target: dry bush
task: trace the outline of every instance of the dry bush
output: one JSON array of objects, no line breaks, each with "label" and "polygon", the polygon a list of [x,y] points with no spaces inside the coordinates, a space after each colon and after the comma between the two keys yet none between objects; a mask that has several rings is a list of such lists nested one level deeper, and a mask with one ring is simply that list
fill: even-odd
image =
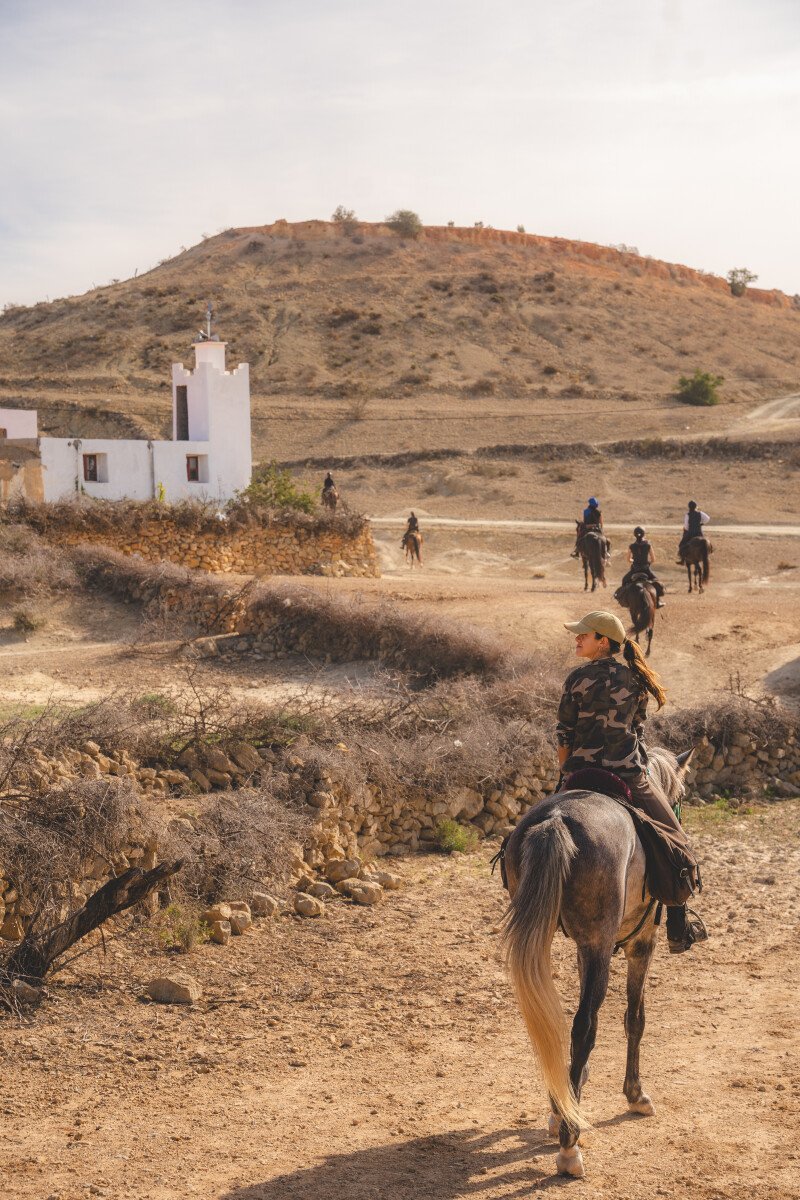
[{"label": "dry bush", "polygon": [[183,848],[189,852],[180,879],[180,887],[189,896],[206,902],[243,897],[266,885],[278,885],[287,879],[297,843],[302,841],[310,820],[299,803],[284,795],[284,789],[271,782],[259,787],[241,788],[212,803],[197,820],[195,833],[182,832]]},{"label": "dry bush", "polygon": [[499,675],[507,666],[510,657],[507,647],[486,630],[452,623],[430,616],[406,613],[391,604],[368,605],[353,597],[336,597],[297,587],[261,585],[249,606],[242,627],[246,633],[267,624],[269,635],[285,648],[316,657],[330,656],[333,661],[374,660],[408,673],[419,683],[429,684],[437,679],[472,674],[487,676]]},{"label": "dry bush", "polygon": [[[218,503],[190,500],[167,504],[156,501],[108,501],[86,498],[37,503],[21,497],[12,501],[0,519],[11,523],[25,525],[46,536],[65,531],[76,534],[126,533],[132,535],[145,529],[154,522],[169,521],[180,528],[200,533],[223,533],[227,529],[280,527],[296,529],[311,533],[334,526],[346,535],[355,535],[364,528],[366,517],[350,511],[332,516],[322,512],[307,513],[293,509],[269,507],[246,495],[241,494],[221,508]],[[260,473],[256,470],[252,483],[258,484]]]},{"label": "dry bush", "polygon": [[736,733],[743,733],[767,744],[797,733],[800,726],[797,717],[781,706],[771,697],[747,697],[736,680],[732,685],[731,691],[705,704],[654,716],[650,722],[653,732],[652,739],[678,752],[688,749],[704,735],[717,745],[726,745]]},{"label": "dry bush", "polygon": [[74,570],[66,552],[59,548],[45,544],[31,529],[21,524],[0,525],[0,598],[23,598],[29,601],[43,600],[54,594],[70,590],[77,582]]},{"label": "dry bush", "polygon": [[[128,556],[105,545],[76,546],[69,552],[78,578],[86,589],[100,591],[121,600],[141,604],[153,618],[152,627],[143,632],[141,640],[151,640],[194,630],[206,634],[224,631],[228,620],[255,585],[251,580],[239,587],[222,578],[203,571],[192,571],[166,561],[152,563],[138,556]],[[186,600],[196,601],[196,619],[187,613],[185,605]],[[178,597],[184,602],[172,608],[169,603]]]},{"label": "dry bush", "polygon": [[69,884],[89,874],[94,878],[115,874],[112,864],[131,837],[145,839],[155,835],[160,823],[156,810],[135,792],[129,780],[121,777],[99,780],[74,780],[56,788],[31,789],[24,795],[18,791],[14,800],[5,799],[0,809],[0,868],[24,900],[28,916],[35,922],[54,924],[63,916],[64,908],[70,912],[85,903],[82,897],[74,898]]}]

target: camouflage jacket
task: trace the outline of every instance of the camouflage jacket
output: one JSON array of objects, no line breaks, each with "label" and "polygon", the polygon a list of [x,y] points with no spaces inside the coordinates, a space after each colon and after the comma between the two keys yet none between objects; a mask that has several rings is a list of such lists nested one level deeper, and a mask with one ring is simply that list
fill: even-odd
[{"label": "camouflage jacket", "polygon": [[643,738],[643,724],[646,718],[648,693],[640,688],[632,672],[624,662],[612,657],[582,663],[567,677],[558,710],[557,736],[559,745],[569,747],[570,754],[563,769],[565,774],[589,766],[603,766],[621,775],[631,775],[646,770],[648,757]]}]

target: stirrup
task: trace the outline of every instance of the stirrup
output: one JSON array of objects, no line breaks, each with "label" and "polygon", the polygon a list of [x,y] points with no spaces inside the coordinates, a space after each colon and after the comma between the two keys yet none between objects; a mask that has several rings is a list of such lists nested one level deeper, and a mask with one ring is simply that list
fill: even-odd
[{"label": "stirrup", "polygon": [[683,936],[679,941],[668,940],[669,953],[673,954],[687,951],[696,943],[708,940],[708,933],[703,921],[695,911],[687,908],[686,913],[686,921]]}]

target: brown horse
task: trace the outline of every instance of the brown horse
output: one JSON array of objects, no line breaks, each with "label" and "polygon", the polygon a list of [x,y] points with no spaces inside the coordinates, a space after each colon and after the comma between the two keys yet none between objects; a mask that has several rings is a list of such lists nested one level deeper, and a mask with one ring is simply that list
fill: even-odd
[{"label": "brown horse", "polygon": [[323,488],[321,497],[323,506],[328,509],[331,513],[335,513],[339,499],[339,495],[335,486]]},{"label": "brown horse", "polygon": [[646,633],[646,656],[650,655],[657,608],[657,595],[655,585],[648,575],[641,573],[634,573],[629,583],[615,592],[615,598],[622,607],[629,608],[632,624],[629,633],[634,633],[638,645],[640,641],[640,633]]},{"label": "brown horse", "polygon": [[606,557],[610,548],[610,542],[598,528],[592,526],[588,527],[581,521],[576,521],[576,547],[582,562],[585,583],[584,590],[589,590],[589,575],[591,574],[591,591],[595,592],[598,582],[607,587],[605,576],[605,565]]},{"label": "brown horse", "polygon": [[422,566],[421,550],[423,542],[423,535],[418,531],[406,531],[403,537],[402,542],[405,552],[405,557],[413,570],[415,563],[415,559],[418,565]]},{"label": "brown horse", "polygon": [[709,556],[713,549],[708,539],[703,536],[697,536],[688,541],[683,550],[683,557],[687,569],[688,583],[688,593],[692,592],[694,588],[700,593],[704,592],[704,587],[708,582],[710,575],[710,569]]}]

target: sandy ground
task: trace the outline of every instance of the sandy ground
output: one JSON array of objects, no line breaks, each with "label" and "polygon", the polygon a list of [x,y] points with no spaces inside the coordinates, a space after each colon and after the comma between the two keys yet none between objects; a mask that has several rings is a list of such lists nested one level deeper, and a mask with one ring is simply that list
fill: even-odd
[{"label": "sandy ground", "polygon": [[[655,1118],[629,1117],[622,1095],[624,964],[616,960],[584,1100],[592,1128],[584,1137],[587,1180],[577,1185],[554,1177],[554,1145],[543,1132],[544,1096],[498,955],[497,931],[505,895],[488,869],[489,845],[468,858],[415,857],[400,864],[407,886],[374,911],[335,901],[318,923],[284,916],[223,947],[204,946],[187,958],[168,958],[146,930],[83,959],[53,980],[50,997],[32,1020],[3,1019],[1,1029],[3,1139],[0,1144],[3,1195],[12,1200],[79,1200],[92,1195],[141,1200],[311,1200],[342,1195],[352,1200],[509,1200],[561,1187],[606,1200],[690,1195],[700,1200],[774,1200],[800,1196],[798,1123],[797,928],[800,804],[790,801],[746,817],[691,813],[707,882],[700,906],[712,932],[709,944],[677,959],[659,945],[648,991],[648,1025],[643,1044],[643,1082],[657,1104]],[[203,981],[204,997],[193,1009],[156,1006],[141,1000],[143,983],[170,966],[187,969]],[[559,988],[570,1011],[576,994],[572,947],[557,935],[554,954]]]},{"label": "sandy ground", "polygon": [[[564,533],[429,527],[426,535],[424,568],[409,571],[399,551],[399,529],[379,527],[374,530],[385,576],[378,580],[306,578],[289,582],[373,604],[388,598],[403,607],[489,628],[524,652],[547,655],[564,674],[571,666],[571,643],[562,626],[592,608],[608,607],[626,619],[611,595],[625,567],[622,539],[613,554],[608,589],[584,594],[581,568],[569,555],[570,542]],[[734,684],[753,692],[765,690],[791,697],[800,695],[800,630],[796,619],[800,597],[800,539],[787,537],[719,538],[712,559],[712,579],[704,595],[687,595],[685,574],[669,558],[674,539],[665,535],[654,539],[660,574],[668,586],[667,606],[658,616],[651,659],[665,681],[672,703],[695,704]],[[24,641],[0,620],[0,711],[27,710],[52,700],[61,704],[90,703],[118,687],[135,694],[180,689],[186,679],[187,661],[180,653],[180,641],[144,642],[136,610],[118,603],[69,599],[51,605],[47,625]],[[365,676],[365,664],[343,664],[333,672],[300,658],[279,663],[247,662],[202,667],[210,683],[224,681],[236,695],[268,700],[283,690],[308,686],[338,690]]]}]

